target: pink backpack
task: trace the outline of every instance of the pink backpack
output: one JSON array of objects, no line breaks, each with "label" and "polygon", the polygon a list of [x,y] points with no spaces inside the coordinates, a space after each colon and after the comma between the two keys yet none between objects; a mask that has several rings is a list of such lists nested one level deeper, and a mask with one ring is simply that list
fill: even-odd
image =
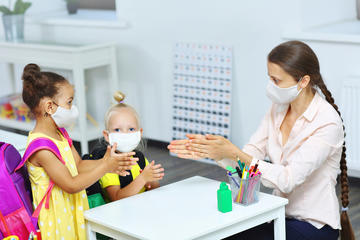
[{"label": "pink backpack", "polygon": [[[40,150],[48,150],[55,154],[62,163],[65,164],[57,147],[56,144],[47,138],[37,138],[30,143],[27,148],[22,159],[17,151],[12,145],[4,143],[0,143],[0,212],[0,238],[12,235],[17,235],[20,240],[27,240],[30,233],[36,231],[38,217],[44,202],[45,202],[45,208],[49,209],[49,201],[54,184],[51,180],[45,195],[38,205],[34,212],[31,201],[31,189],[27,172],[26,167],[24,167],[25,162],[35,153]],[[64,128],[59,130],[68,141],[70,146],[72,145],[72,141]]]}]

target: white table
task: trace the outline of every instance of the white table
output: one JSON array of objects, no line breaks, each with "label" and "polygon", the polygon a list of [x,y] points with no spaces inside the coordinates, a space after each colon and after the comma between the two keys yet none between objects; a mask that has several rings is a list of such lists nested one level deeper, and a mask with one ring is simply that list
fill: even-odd
[{"label": "white table", "polygon": [[152,239],[156,240],[167,239],[182,239],[220,239],[237,233],[274,219],[275,239],[280,240],[285,240],[285,206],[289,200],[274,196],[268,194],[260,193],[258,203],[245,207],[233,203],[233,211],[228,213],[222,213],[217,210],[217,189],[219,188],[220,182],[197,176],[178,182],[141,194],[91,209],[85,212],[88,239],[95,239],[95,232],[102,233],[116,239]]},{"label": "white table", "polygon": [[5,142],[11,144],[20,152],[21,156],[22,156],[25,151],[27,142],[27,136],[3,130],[0,129],[0,140],[1,142]]}]

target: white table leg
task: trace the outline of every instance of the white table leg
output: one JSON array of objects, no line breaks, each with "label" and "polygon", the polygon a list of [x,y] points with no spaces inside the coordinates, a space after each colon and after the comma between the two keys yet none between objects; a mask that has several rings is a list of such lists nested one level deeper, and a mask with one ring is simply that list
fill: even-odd
[{"label": "white table leg", "polygon": [[87,125],[86,114],[87,112],[85,88],[85,78],[84,73],[85,69],[79,66],[78,66],[73,69],[74,78],[74,82],[76,94],[75,93],[76,103],[77,105],[79,110],[79,114],[78,125],[80,133],[81,155],[82,155],[89,152],[88,150],[87,131]]},{"label": "white table leg", "polygon": [[285,207],[281,207],[278,212],[278,216],[274,221],[274,239],[277,240],[285,240],[286,238],[285,218]]},{"label": "white table leg", "polygon": [[114,92],[120,90],[118,86],[118,81],[119,81],[118,77],[118,73],[116,55],[116,46],[112,47],[110,65],[109,63],[110,73],[109,82],[111,91],[113,91],[110,94],[110,102],[114,101],[113,100],[112,95],[113,97]]},{"label": "white table leg", "polygon": [[16,91],[16,85],[15,72],[14,63],[7,63],[6,66],[11,82],[12,93],[15,93]]},{"label": "white table leg", "polygon": [[87,239],[90,240],[96,240],[96,232],[92,231],[91,227],[91,223],[90,225],[88,221],[86,224],[86,229]]}]

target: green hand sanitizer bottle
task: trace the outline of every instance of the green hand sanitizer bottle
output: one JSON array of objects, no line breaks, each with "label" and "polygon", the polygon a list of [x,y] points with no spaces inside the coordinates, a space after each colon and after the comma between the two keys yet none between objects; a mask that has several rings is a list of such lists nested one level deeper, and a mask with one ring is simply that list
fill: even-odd
[{"label": "green hand sanitizer bottle", "polygon": [[226,183],[227,182],[221,182],[220,187],[217,191],[218,210],[224,213],[232,211],[232,200],[231,191]]}]

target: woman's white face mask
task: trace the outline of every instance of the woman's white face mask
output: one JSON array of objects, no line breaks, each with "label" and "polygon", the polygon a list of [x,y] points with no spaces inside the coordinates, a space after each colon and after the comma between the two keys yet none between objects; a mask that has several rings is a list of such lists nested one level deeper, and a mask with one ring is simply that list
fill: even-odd
[{"label": "woman's white face mask", "polygon": [[141,135],[140,131],[138,131],[131,133],[127,133],[113,132],[109,133],[109,142],[111,146],[115,143],[117,143],[117,150],[123,153],[130,152],[134,150],[139,144],[141,140]]},{"label": "woman's white face mask", "polygon": [[[298,83],[294,86],[286,88],[281,88],[277,86],[274,82],[270,80],[268,84],[266,89],[266,93],[268,97],[272,102],[276,104],[285,105],[289,104],[294,100],[295,100],[302,90],[302,87],[299,91],[297,88],[298,88]],[[300,78],[299,83],[301,80]]]},{"label": "woman's white face mask", "polygon": [[72,126],[75,125],[77,119],[79,114],[78,108],[74,105],[72,105],[71,109],[67,109],[60,106],[58,106],[56,112],[53,114],[51,116],[58,127],[63,128],[67,128]]}]

